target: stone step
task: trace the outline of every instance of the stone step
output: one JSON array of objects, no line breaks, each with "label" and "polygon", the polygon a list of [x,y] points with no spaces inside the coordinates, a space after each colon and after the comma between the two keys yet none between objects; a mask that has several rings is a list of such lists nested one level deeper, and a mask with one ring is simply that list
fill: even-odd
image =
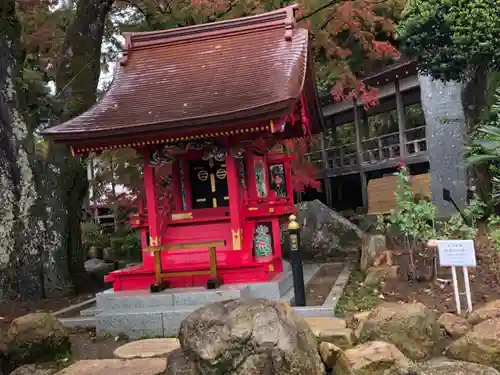
[{"label": "stone step", "polygon": [[105,311],[100,313],[95,316],[95,326],[98,335],[110,334],[114,336],[118,336],[124,334],[133,339],[159,337],[176,337],[182,321],[191,313],[202,306],[165,306],[153,308],[141,308],[123,309],[112,311]]},{"label": "stone step", "polygon": [[157,293],[151,293],[147,290],[115,292],[112,290],[105,291],[96,295],[96,305],[98,310],[105,311],[114,311],[123,309],[168,307],[175,306],[182,306],[203,305],[208,303],[238,298],[242,297],[242,290],[246,287],[242,285],[222,285],[219,289],[209,290],[202,287],[188,288],[178,288]]},{"label": "stone step", "polygon": [[[293,288],[293,279],[290,265],[284,261],[284,272],[278,275],[269,282],[245,284],[240,284],[222,285],[219,289],[209,290],[203,287],[179,288],[168,290],[158,293],[152,293],[148,290],[124,291],[117,291],[109,290],[96,294],[96,310],[88,309],[82,313],[82,316],[93,316],[97,312],[115,311],[123,309],[140,308],[149,308],[179,306],[197,306],[219,301],[234,299],[242,297],[247,298],[260,298],[278,300]],[[315,273],[320,266],[316,265],[305,265],[304,270],[306,276],[311,269]]]},{"label": "stone step", "polygon": [[58,318],[58,319],[62,324],[64,327],[69,328],[93,328],[96,326],[96,322],[95,317],[76,317],[72,318]]},{"label": "stone step", "polygon": [[92,307],[88,308],[80,311],[80,316],[83,317],[93,317],[97,315],[99,313],[103,311],[95,306]]}]

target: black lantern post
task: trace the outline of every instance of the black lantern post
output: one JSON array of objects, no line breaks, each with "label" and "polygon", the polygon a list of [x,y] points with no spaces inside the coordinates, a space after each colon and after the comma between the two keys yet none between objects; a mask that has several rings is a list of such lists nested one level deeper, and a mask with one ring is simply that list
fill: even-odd
[{"label": "black lantern post", "polygon": [[303,267],[300,250],[300,225],[296,220],[296,216],[292,214],[289,218],[288,228],[290,244],[290,257],[292,270],[294,290],[294,294],[295,306],[306,306],[304,278],[303,273]]}]

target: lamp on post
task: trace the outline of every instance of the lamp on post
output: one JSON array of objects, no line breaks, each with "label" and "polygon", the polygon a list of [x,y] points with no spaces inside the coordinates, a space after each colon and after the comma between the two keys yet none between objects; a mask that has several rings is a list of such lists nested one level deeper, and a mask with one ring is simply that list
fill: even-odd
[{"label": "lamp on post", "polygon": [[296,216],[292,214],[289,218],[288,228],[290,244],[290,256],[292,271],[294,290],[294,294],[295,306],[306,306],[304,278],[303,273],[303,266],[300,251],[300,225],[296,220]]}]

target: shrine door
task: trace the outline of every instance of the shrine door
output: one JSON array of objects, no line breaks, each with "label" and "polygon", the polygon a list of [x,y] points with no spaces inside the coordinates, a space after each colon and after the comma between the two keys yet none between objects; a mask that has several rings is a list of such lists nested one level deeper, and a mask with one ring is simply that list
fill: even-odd
[{"label": "shrine door", "polygon": [[189,162],[189,173],[192,192],[192,208],[197,209],[223,207],[229,206],[229,202],[227,180],[227,175],[225,162],[220,162],[212,158],[208,160],[193,160]]}]

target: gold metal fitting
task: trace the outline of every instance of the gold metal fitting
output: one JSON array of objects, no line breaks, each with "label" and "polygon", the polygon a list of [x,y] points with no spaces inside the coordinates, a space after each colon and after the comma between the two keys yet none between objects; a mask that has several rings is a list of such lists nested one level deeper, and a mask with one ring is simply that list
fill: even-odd
[{"label": "gold metal fitting", "polygon": [[293,214],[289,216],[288,230],[296,230],[300,229],[300,224],[295,220],[297,219],[296,215]]}]

